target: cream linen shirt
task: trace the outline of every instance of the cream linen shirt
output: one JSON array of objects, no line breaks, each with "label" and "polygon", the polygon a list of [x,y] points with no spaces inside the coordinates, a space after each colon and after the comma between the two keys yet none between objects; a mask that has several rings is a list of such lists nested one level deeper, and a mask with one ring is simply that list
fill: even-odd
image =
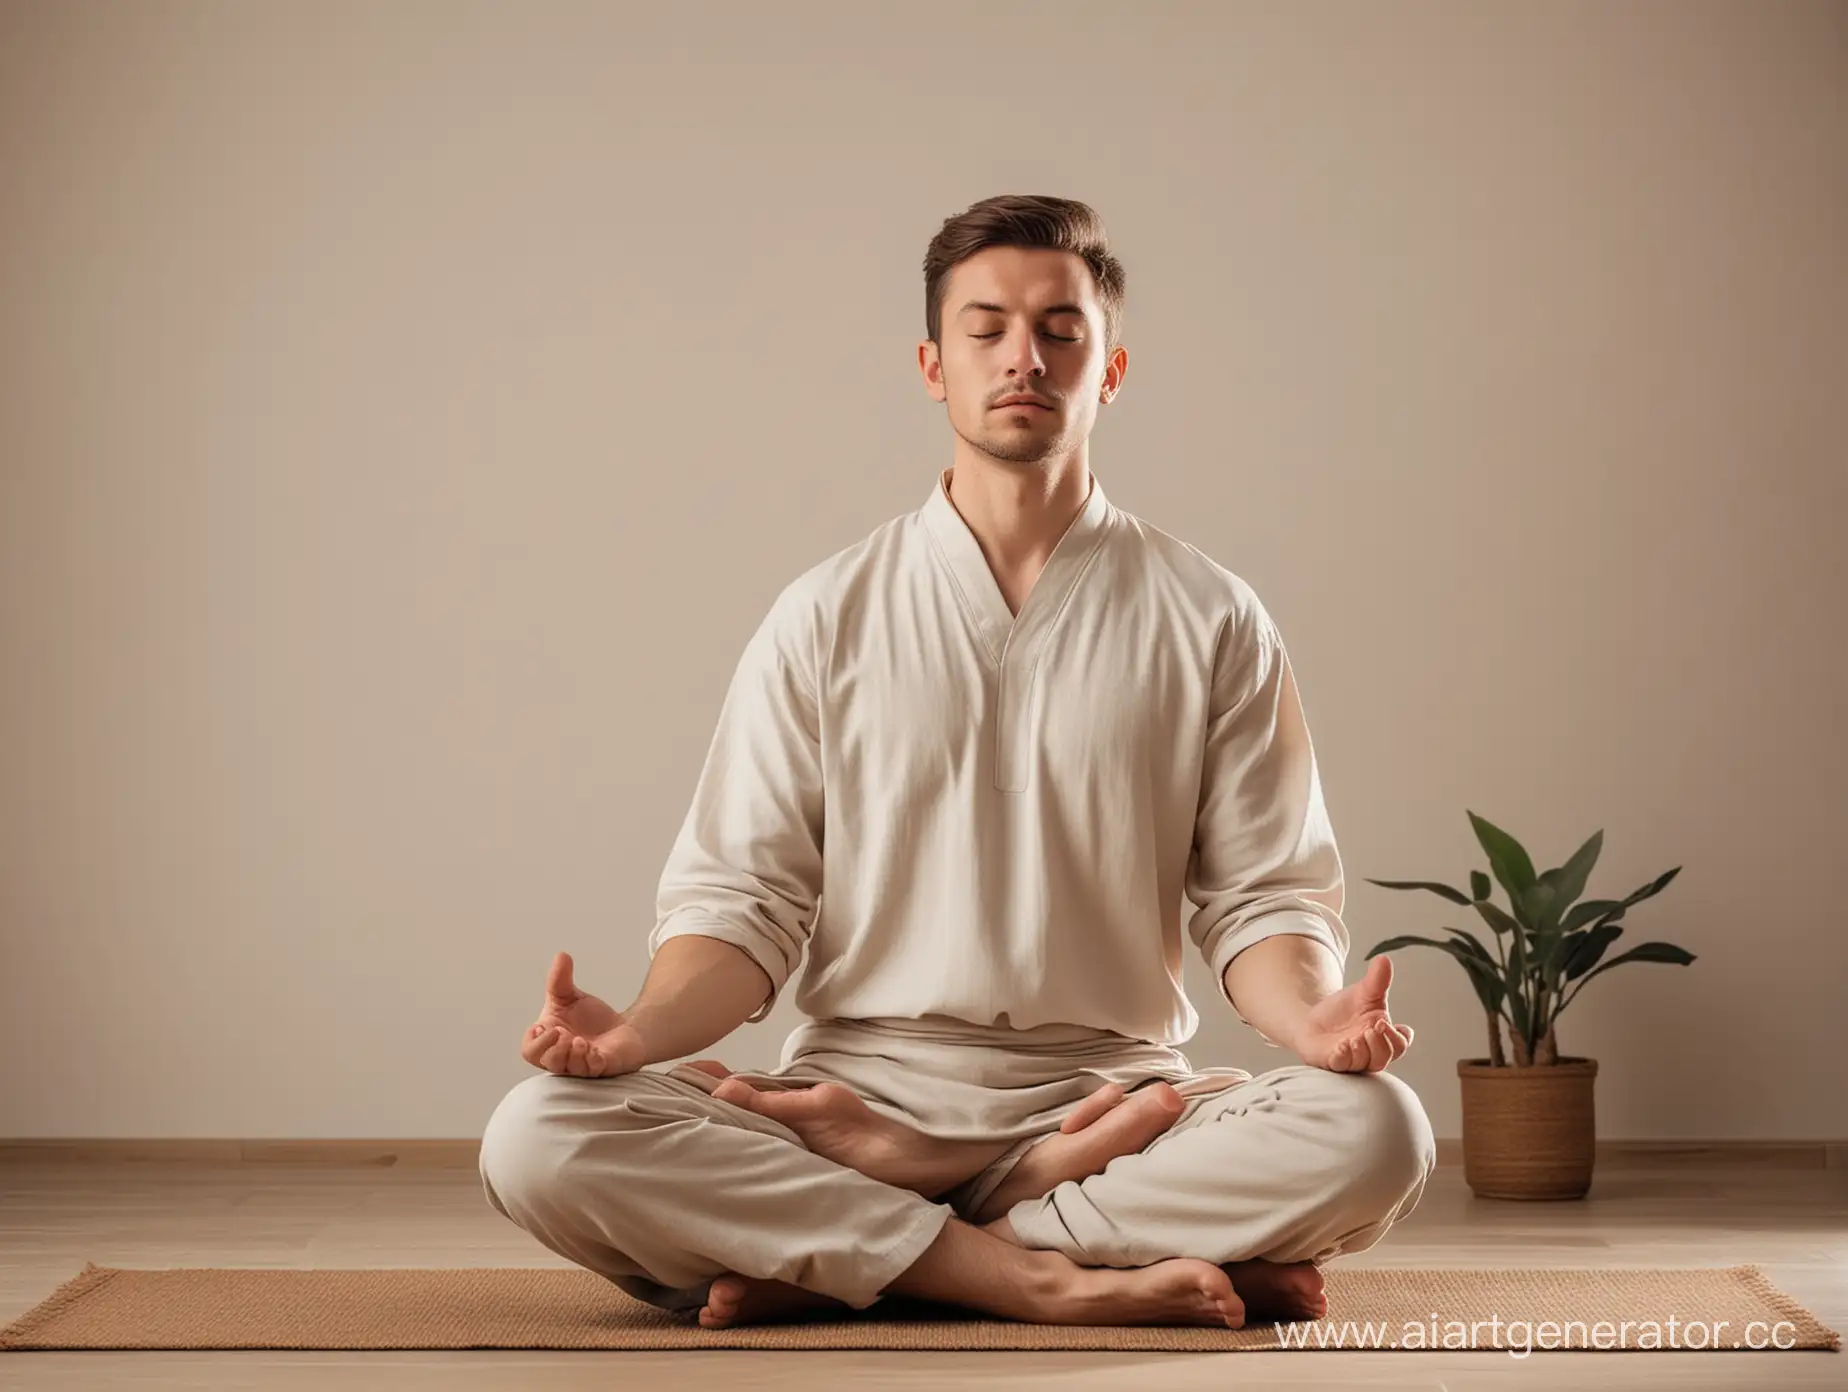
[{"label": "cream linen shirt", "polygon": [[765,971],[773,990],[749,1021],[762,1020],[807,954],[794,1002],[812,1019],[938,1017],[1021,1030],[1058,1021],[1170,1046],[1191,1038],[1199,1020],[1182,987],[1183,930],[1218,979],[1238,952],[1273,934],[1305,934],[1347,960],[1343,874],[1298,690],[1279,632],[1250,585],[1194,548],[1111,505],[1094,475],[1086,504],[1058,543],[1016,617],[1010,611],[975,537],[949,498],[947,469],[921,508],[892,520],[787,584],[748,643],[730,682],[696,789],[660,880],[650,956],[674,935],[704,935],[737,945]]}]

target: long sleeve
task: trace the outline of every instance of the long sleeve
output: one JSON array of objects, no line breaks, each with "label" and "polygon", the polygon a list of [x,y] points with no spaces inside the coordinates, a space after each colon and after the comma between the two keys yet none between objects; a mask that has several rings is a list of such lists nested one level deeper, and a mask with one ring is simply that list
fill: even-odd
[{"label": "long sleeve", "polygon": [[1224,971],[1235,956],[1253,943],[1278,934],[1301,934],[1326,944],[1344,966],[1350,939],[1341,917],[1344,900],[1343,869],[1324,802],[1311,739],[1291,665],[1275,624],[1256,597],[1247,593],[1246,602],[1223,624],[1216,654],[1201,793],[1185,891],[1194,908],[1188,934],[1211,968],[1220,993],[1244,1020],[1224,988]]},{"label": "long sleeve", "polygon": [[739,946],[762,968],[772,983],[771,993],[746,1023],[763,1020],[801,960],[816,914],[822,883],[823,793],[816,680],[817,649],[815,607],[802,587],[785,588],[746,646],[731,680],[691,803],[658,885],[656,925],[649,937],[650,958],[668,938],[684,934],[708,936]]}]

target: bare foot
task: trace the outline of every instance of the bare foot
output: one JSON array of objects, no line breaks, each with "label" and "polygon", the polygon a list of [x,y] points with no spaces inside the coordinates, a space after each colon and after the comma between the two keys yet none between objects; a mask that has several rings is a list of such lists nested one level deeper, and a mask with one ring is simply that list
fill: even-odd
[{"label": "bare foot", "polygon": [[[1074,1268],[1058,1289],[1018,1311],[1018,1317],[1031,1322],[1082,1325],[1176,1325],[1239,1328],[1247,1321],[1246,1309],[1225,1270],[1196,1259],[1173,1259],[1140,1269]],[[844,1302],[785,1282],[728,1274],[714,1279],[697,1320],[702,1327],[715,1329],[844,1313],[850,1309]]]},{"label": "bare foot", "polygon": [[1113,1159],[1139,1152],[1178,1120],[1186,1101],[1169,1083],[1160,1082],[1140,1088],[1125,1099],[1121,1086],[1112,1083],[1091,1094],[1062,1124],[1061,1131],[1039,1142],[1023,1154],[996,1189],[970,1217],[975,1223],[996,1221],[1018,1202],[1047,1194],[1063,1182],[1081,1180],[1104,1170]]},{"label": "bare foot", "polygon": [[931,1199],[972,1177],[1009,1148],[1012,1142],[950,1141],[933,1138],[875,1112],[856,1094],[841,1084],[829,1082],[792,1090],[757,1090],[741,1079],[727,1077],[711,1096],[775,1119],[795,1131],[809,1150],[882,1182],[913,1191]]},{"label": "bare foot", "polygon": [[1323,1318],[1327,1312],[1324,1276],[1313,1262],[1275,1263],[1259,1259],[1227,1264],[1223,1268],[1246,1308],[1247,1318],[1255,1322],[1314,1320]]},{"label": "bare foot", "polygon": [[1138,1269],[1080,1268],[1065,1284],[1067,1289],[1049,1304],[1047,1322],[1092,1325],[1199,1325],[1238,1328],[1245,1324],[1246,1310],[1227,1273],[1210,1262],[1179,1257]]},{"label": "bare foot", "polygon": [[701,1327],[718,1329],[740,1324],[770,1323],[779,1321],[848,1311],[851,1307],[833,1298],[783,1281],[726,1274],[713,1280],[698,1318]]}]

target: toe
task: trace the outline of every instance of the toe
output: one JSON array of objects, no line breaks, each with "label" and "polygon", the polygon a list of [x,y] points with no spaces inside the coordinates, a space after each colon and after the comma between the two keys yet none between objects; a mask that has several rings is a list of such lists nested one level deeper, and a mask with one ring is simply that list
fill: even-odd
[{"label": "toe", "polygon": [[757,1095],[756,1090],[734,1078],[728,1078],[717,1084],[711,1095],[716,1099],[753,1110],[752,1104]]},{"label": "toe", "polygon": [[719,1318],[730,1320],[737,1315],[744,1293],[744,1282],[737,1277],[726,1276],[715,1279],[710,1285],[704,1309]]},{"label": "toe", "polygon": [[806,1087],[768,1091],[761,1095],[767,1110],[785,1117],[818,1118],[839,1113],[851,1104],[852,1094],[839,1084],[824,1083]]},{"label": "toe", "polygon": [[1245,1306],[1228,1279],[1222,1286],[1215,1285],[1204,1289],[1213,1306],[1228,1327],[1241,1327],[1245,1321],[1246,1313]]},{"label": "toe", "polygon": [[1139,1090],[1157,1101],[1163,1109],[1177,1114],[1185,1108],[1185,1099],[1171,1083],[1161,1081]]}]

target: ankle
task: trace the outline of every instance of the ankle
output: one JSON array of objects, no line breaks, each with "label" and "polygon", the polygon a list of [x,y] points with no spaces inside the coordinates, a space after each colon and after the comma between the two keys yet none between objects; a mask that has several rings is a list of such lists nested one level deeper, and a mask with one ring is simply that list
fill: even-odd
[{"label": "ankle", "polygon": [[1047,1305],[1068,1301],[1073,1298],[1086,1270],[1057,1251],[1020,1248],[1023,1276],[1021,1287],[1036,1304]]},{"label": "ankle", "polygon": [[1015,1247],[1024,1247],[1007,1216],[1003,1216],[981,1226],[983,1231]]}]

